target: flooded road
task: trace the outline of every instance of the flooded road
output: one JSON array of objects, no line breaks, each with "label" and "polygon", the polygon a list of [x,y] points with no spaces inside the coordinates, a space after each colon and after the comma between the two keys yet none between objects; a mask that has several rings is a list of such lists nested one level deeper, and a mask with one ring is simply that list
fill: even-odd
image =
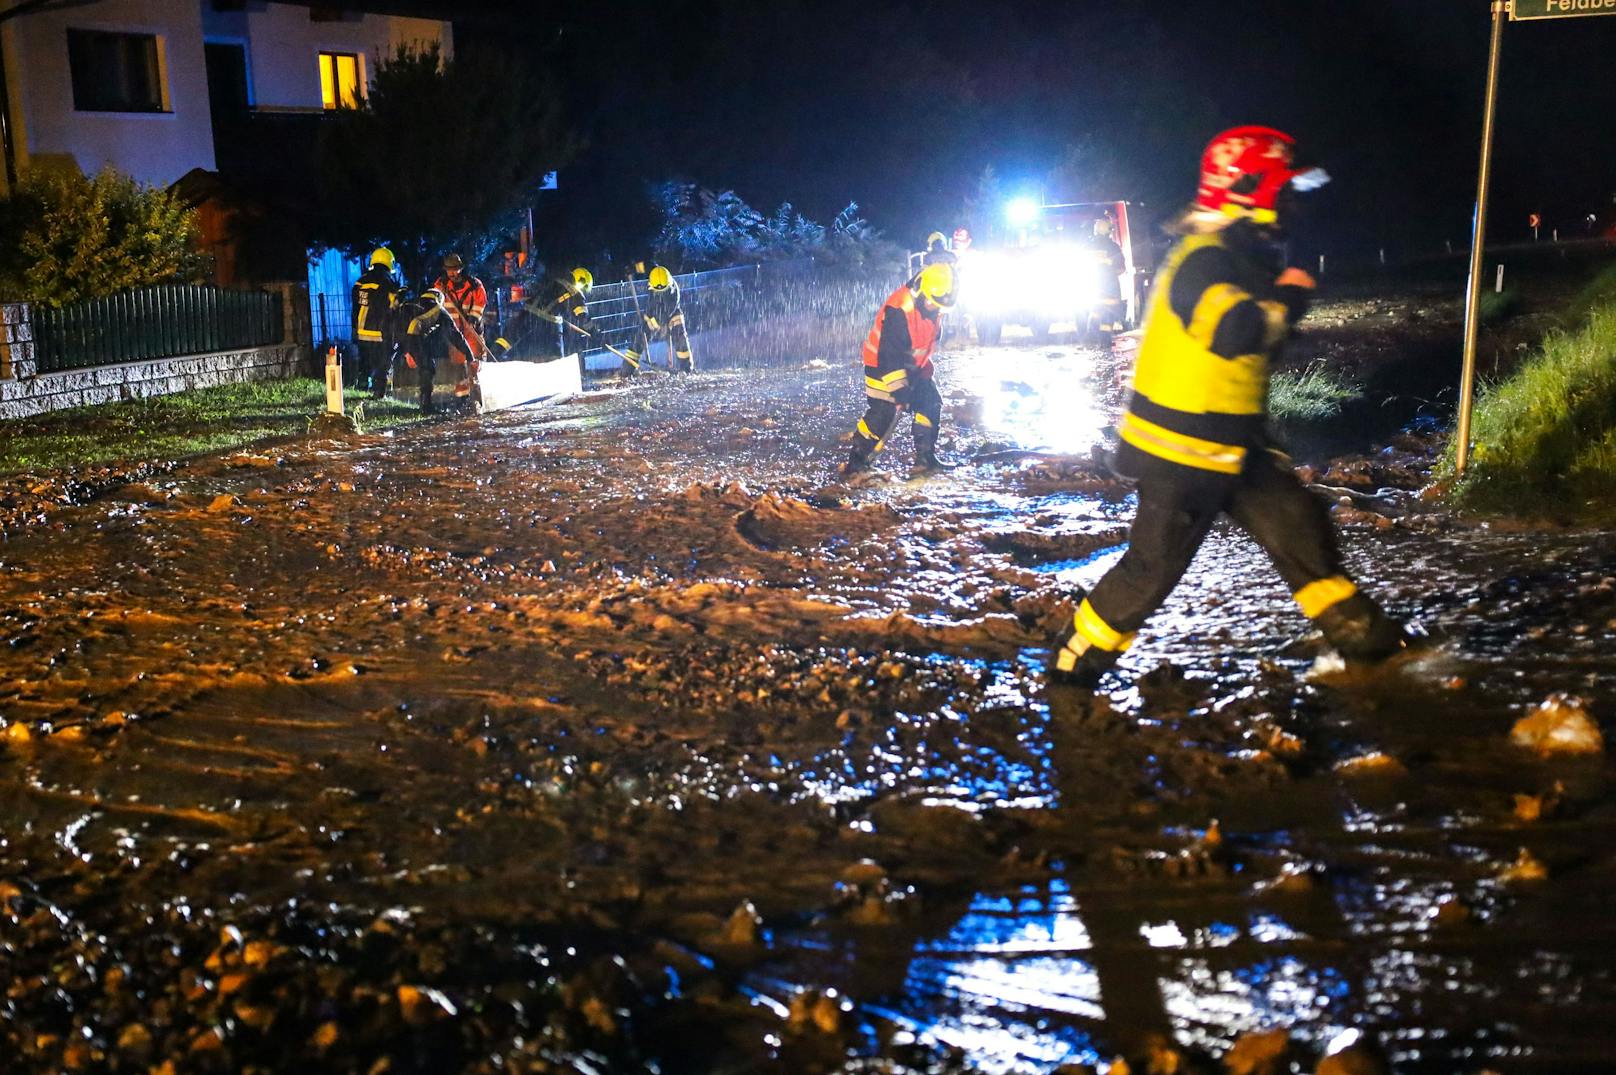
[{"label": "flooded road", "polygon": [[1258,549],[1222,528],[1099,699],[1042,690],[1043,645],[1071,614],[1071,596],[1121,554],[1130,494],[1092,462],[1118,398],[1110,362],[1069,345],[945,354],[943,451],[966,464],[944,476],[908,481],[908,432],[877,460],[881,476],[849,487],[834,476],[863,399],[845,367],[652,377],[550,409],[444,421],[396,434],[241,453],[14,507],[0,547],[0,981],[0,1069],[23,1071],[1042,1071],[1166,1057],[1220,1058],[1247,1032],[1285,1028],[1301,1071],[1358,1036],[1404,1072],[1606,1071],[1616,1047],[1616,925],[1606,911],[1616,871],[1616,799],[1604,757],[1540,758],[1510,744],[1510,726],[1554,690],[1578,694],[1596,720],[1616,710],[1616,535],[1500,531],[1420,513],[1411,494],[1385,491],[1386,514],[1348,513],[1343,537],[1359,579],[1435,640],[1421,658],[1371,674],[1318,670],[1307,627]]}]

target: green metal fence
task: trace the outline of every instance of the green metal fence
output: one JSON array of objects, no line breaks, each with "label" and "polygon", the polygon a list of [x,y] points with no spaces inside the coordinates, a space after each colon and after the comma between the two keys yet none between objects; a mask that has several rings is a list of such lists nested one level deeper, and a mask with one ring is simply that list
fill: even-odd
[{"label": "green metal fence", "polygon": [[32,312],[38,368],[42,372],[63,370],[247,348],[280,342],[283,334],[282,295],[261,291],[235,291],[197,285],[162,285],[128,291],[55,308],[36,307]]}]

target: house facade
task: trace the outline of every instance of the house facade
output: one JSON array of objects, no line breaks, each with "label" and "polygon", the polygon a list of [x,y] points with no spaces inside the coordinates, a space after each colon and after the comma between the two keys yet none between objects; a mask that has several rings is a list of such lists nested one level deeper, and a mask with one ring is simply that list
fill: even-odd
[{"label": "house facade", "polygon": [[108,165],[149,184],[166,186],[195,169],[213,170],[217,165],[216,131],[246,116],[280,113],[313,115],[361,103],[375,62],[402,46],[438,45],[447,56],[452,47],[451,27],[444,21],[370,13],[339,6],[314,6],[253,0],[96,0],[58,8],[47,6],[4,20],[16,0],[0,0],[0,59],[4,66],[4,169],[0,171],[1,190],[33,167],[74,167],[90,175]]}]

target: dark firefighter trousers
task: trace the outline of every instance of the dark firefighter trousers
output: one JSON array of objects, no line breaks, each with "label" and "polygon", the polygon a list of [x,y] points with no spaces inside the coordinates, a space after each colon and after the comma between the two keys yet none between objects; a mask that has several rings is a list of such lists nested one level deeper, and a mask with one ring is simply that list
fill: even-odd
[{"label": "dark firefighter trousers", "polygon": [[892,401],[871,395],[867,398],[867,408],[856,429],[852,449],[852,458],[861,463],[881,448],[895,425],[900,407],[909,407],[914,413],[913,433],[916,458],[922,461],[934,454],[942,405],[941,396],[933,380],[910,369],[906,387],[896,392]]},{"label": "dark firefighter trousers", "polygon": [[627,353],[635,357],[625,360],[630,373],[638,372],[641,363],[648,360],[652,341],[666,336],[670,344],[669,371],[693,372],[693,359],[683,311],[679,309],[675,311],[666,325],[653,330],[642,324],[636,348]]},{"label": "dark firefighter trousers", "polygon": [[388,390],[393,358],[393,346],[385,342],[362,341],[357,344],[359,359],[359,366],[356,385],[361,389],[368,389],[379,397]]},{"label": "dark firefighter trousers", "polygon": [[[1109,666],[1179,582],[1217,518],[1225,513],[1263,548],[1304,612],[1316,619],[1332,642],[1340,642],[1334,623],[1348,618],[1354,626],[1367,619],[1377,629],[1389,624],[1381,610],[1346,577],[1334,532],[1323,501],[1305,488],[1278,452],[1258,450],[1240,475],[1226,478],[1184,470],[1182,475],[1146,475],[1139,480],[1137,513],[1131,527],[1127,550],[1117,564],[1096,584],[1078,614],[1079,627],[1068,647],[1083,652],[1083,661],[1091,667]],[[1083,639],[1083,619],[1090,611],[1101,623],[1089,626],[1089,639]],[[1094,634],[1110,634],[1109,645],[1093,645]]]}]

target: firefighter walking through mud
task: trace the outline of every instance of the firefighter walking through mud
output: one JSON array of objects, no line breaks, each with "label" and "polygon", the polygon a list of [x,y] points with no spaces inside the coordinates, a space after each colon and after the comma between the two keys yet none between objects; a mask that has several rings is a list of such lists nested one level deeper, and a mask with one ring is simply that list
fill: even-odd
[{"label": "firefighter walking through mud", "polygon": [[1051,683],[1091,687],[1115,664],[1138,630],[1178,583],[1216,519],[1226,514],[1265,549],[1299,606],[1348,661],[1373,661],[1390,656],[1406,643],[1402,629],[1346,575],[1326,507],[1293,473],[1285,456],[1269,443],[1265,427],[1269,360],[1305,313],[1315,282],[1303,269],[1283,267],[1280,243],[1294,193],[1326,182],[1322,171],[1296,169],[1293,138],[1269,127],[1240,127],[1217,136],[1204,151],[1197,197],[1174,225],[1180,238],[1158,274],[1119,435],[1116,470],[1138,480],[1138,505],[1125,554],[1080,603],[1071,635],[1057,644],[1047,669]]},{"label": "firefighter walking through mud", "polygon": [[955,302],[954,270],[950,263],[928,265],[887,298],[862,348],[867,410],[855,429],[850,457],[841,470],[845,476],[868,470],[873,454],[880,450],[895,425],[899,409],[907,406],[914,414],[913,434],[916,469],[925,472],[946,469],[935,454],[942,401],[933,379],[932,355],[939,338],[942,312]]}]

